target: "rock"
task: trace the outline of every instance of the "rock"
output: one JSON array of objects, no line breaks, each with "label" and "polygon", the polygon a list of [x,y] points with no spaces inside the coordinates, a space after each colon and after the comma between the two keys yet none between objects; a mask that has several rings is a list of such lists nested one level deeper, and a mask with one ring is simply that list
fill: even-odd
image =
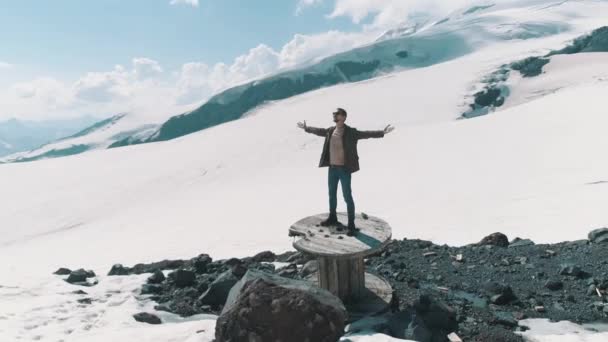
[{"label": "rock", "polygon": [[231,269],[222,274],[210,284],[208,289],[197,299],[201,305],[222,305],[225,303],[229,293],[232,287],[239,281],[240,277],[236,276]]},{"label": "rock", "polygon": [[90,304],[92,303],[92,299],[87,297],[88,298],[81,298],[77,299],[77,303],[78,302],[82,304]]},{"label": "rock", "polygon": [[71,292],[74,294],[81,294],[85,295],[88,294],[88,293],[82,290],[76,290]]},{"label": "rock", "polygon": [[130,274],[130,270],[122,265],[123,264],[114,264],[111,269],[108,273],[108,276],[123,275],[128,275]]},{"label": "rock", "polygon": [[146,264],[140,263],[133,266],[130,270],[131,274],[153,273],[157,270],[172,270],[185,266],[185,260],[168,260],[166,259],[161,261]]},{"label": "rock", "polygon": [[232,289],[225,306],[217,320],[215,334],[216,342],[282,341],[299,342],[311,341],[328,342],[336,342],[343,334],[345,321],[347,317],[346,311],[341,301],[329,292],[304,281],[289,279],[266,273],[253,270],[249,270],[243,277]]},{"label": "rock", "polygon": [[509,244],[508,248],[514,247],[518,247],[534,245],[535,244],[532,240],[528,239],[521,239],[517,237],[516,238],[512,240]]},{"label": "rock", "polygon": [[87,278],[94,277],[95,277],[95,273],[93,271],[89,270],[88,271],[81,268],[76,270],[75,270],[70,273],[66,280],[69,283],[75,284],[79,283],[83,283],[87,281]]},{"label": "rock", "polygon": [[514,313],[503,311],[495,311],[494,314],[493,323],[503,325],[512,328],[517,326],[518,322],[515,318],[513,314]]},{"label": "rock", "polygon": [[71,271],[70,269],[61,267],[52,274],[61,275],[67,275],[71,273]]},{"label": "rock", "polygon": [[490,297],[490,301],[494,304],[499,305],[503,305],[507,304],[516,299],[516,297],[513,292],[511,287],[507,285],[494,282],[488,282],[484,284],[483,289],[488,296]]},{"label": "rock", "polygon": [[147,278],[147,283],[150,284],[159,284],[163,282],[166,278],[163,272],[159,270],[156,270],[151,276]]},{"label": "rock", "polygon": [[487,245],[503,247],[508,247],[509,243],[508,239],[506,235],[499,232],[497,232],[483,238],[480,242],[477,243],[478,246],[485,246]]},{"label": "rock", "polygon": [[567,263],[568,264],[564,264],[560,265],[560,269],[559,274],[562,275],[572,276],[580,279],[588,277],[589,275],[588,273],[583,271],[578,265]]},{"label": "rock", "polygon": [[273,262],[276,260],[276,256],[273,252],[269,251],[265,251],[261,252],[252,257],[252,260],[256,262]]},{"label": "rock", "polygon": [[141,294],[161,294],[163,289],[161,285],[155,284],[143,284],[141,290]]},{"label": "rock", "polygon": [[318,261],[316,260],[310,260],[312,261],[309,261],[301,268],[300,273],[301,278],[305,278],[313,274],[318,271]]},{"label": "rock", "polygon": [[424,321],[425,325],[432,334],[432,341],[445,340],[445,337],[450,333],[458,330],[458,324],[455,310],[439,300],[427,294],[423,294],[413,303],[413,307],[417,315]]},{"label": "rock", "polygon": [[181,269],[172,272],[168,274],[168,278],[172,280],[177,287],[184,287],[191,286],[195,284],[196,275],[193,271]]},{"label": "rock", "polygon": [[205,254],[200,254],[200,255],[192,259],[191,258],[192,265],[197,273],[206,273],[207,271],[207,266],[212,262],[212,258],[209,255]]},{"label": "rock", "polygon": [[603,243],[608,242],[608,228],[599,228],[601,229],[596,229],[588,233],[588,238],[590,242],[595,243]]},{"label": "rock", "polygon": [[563,288],[563,284],[561,281],[557,280],[550,280],[546,281],[544,286],[550,290],[555,291],[560,290]]},{"label": "rock", "polygon": [[422,319],[418,316],[414,310],[409,310],[405,311],[401,311],[393,314],[389,320],[388,325],[390,336],[401,339],[405,339],[424,342],[428,341],[432,341],[432,334],[428,329]]},{"label": "rock", "polygon": [[157,316],[153,314],[145,312],[142,312],[138,313],[133,315],[133,316],[136,321],[141,322],[152,324],[160,324],[162,323],[161,319]]}]

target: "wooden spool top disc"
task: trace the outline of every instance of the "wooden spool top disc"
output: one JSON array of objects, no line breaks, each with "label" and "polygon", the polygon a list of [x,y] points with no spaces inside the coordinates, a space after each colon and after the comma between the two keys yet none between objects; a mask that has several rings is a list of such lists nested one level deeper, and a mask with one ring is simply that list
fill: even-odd
[{"label": "wooden spool top disc", "polygon": [[[346,213],[337,213],[338,221],[344,225],[340,225],[325,227],[319,224],[328,217],[328,212],[304,218],[298,221],[291,226],[289,230],[289,235],[299,237],[293,244],[296,250],[318,256],[341,258],[349,258],[364,257],[380,251],[390,242],[392,231],[388,223],[381,219],[373,216],[357,214],[355,220],[355,225],[360,231],[354,236],[348,236],[346,227],[347,217]],[[337,230],[341,227],[342,231]]]}]

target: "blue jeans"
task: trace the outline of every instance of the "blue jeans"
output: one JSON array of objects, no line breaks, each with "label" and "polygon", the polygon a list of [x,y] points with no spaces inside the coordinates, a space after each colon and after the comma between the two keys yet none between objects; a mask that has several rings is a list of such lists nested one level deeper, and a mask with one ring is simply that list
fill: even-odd
[{"label": "blue jeans", "polygon": [[337,192],[338,182],[340,182],[344,199],[347,206],[348,218],[348,222],[354,224],[355,214],[355,206],[352,195],[351,186],[351,172],[346,169],[347,168],[336,166],[329,166],[328,175],[329,201],[330,215],[336,215],[337,203]]}]

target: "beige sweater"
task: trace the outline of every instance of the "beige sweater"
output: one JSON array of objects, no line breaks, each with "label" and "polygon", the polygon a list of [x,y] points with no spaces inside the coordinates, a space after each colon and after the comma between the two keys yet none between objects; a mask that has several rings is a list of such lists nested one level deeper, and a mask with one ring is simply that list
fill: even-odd
[{"label": "beige sweater", "polygon": [[334,130],[330,140],[329,156],[330,158],[330,165],[344,165],[345,163],[343,141],[344,127],[336,127]]}]

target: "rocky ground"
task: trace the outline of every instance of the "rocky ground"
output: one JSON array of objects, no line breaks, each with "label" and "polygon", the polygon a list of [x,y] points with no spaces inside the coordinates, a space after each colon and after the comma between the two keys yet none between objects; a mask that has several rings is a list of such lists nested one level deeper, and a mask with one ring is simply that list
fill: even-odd
[{"label": "rocky ground", "polygon": [[[429,241],[404,239],[392,241],[384,251],[365,260],[367,271],[382,276],[390,282],[395,292],[396,299],[392,308],[394,319],[409,312],[415,312],[429,330],[442,329],[448,332],[454,331],[466,341],[522,341],[514,332],[526,328],[518,325],[518,320],[525,318],[548,318],[554,320],[570,320],[578,323],[604,321],[608,316],[606,297],[608,290],[608,229],[600,229],[589,233],[589,239],[553,244],[536,244],[530,240],[516,238],[510,241],[502,233],[496,233],[482,239],[479,243],[458,247],[434,244]],[[249,269],[260,270],[289,278],[302,279],[316,270],[316,261],[295,251],[279,255],[266,251],[252,257],[214,261],[205,253],[188,260],[166,260],[149,264],[138,264],[131,267],[116,265],[109,271],[109,275],[152,273],[146,283],[142,285],[141,295],[159,302],[155,308],[186,316],[202,313],[220,313],[230,289]],[[85,278],[92,276],[90,271],[59,269],[56,274],[67,275],[66,280],[78,285],[95,286]],[[153,317],[139,314],[135,319],[152,323],[161,323]]]}]

